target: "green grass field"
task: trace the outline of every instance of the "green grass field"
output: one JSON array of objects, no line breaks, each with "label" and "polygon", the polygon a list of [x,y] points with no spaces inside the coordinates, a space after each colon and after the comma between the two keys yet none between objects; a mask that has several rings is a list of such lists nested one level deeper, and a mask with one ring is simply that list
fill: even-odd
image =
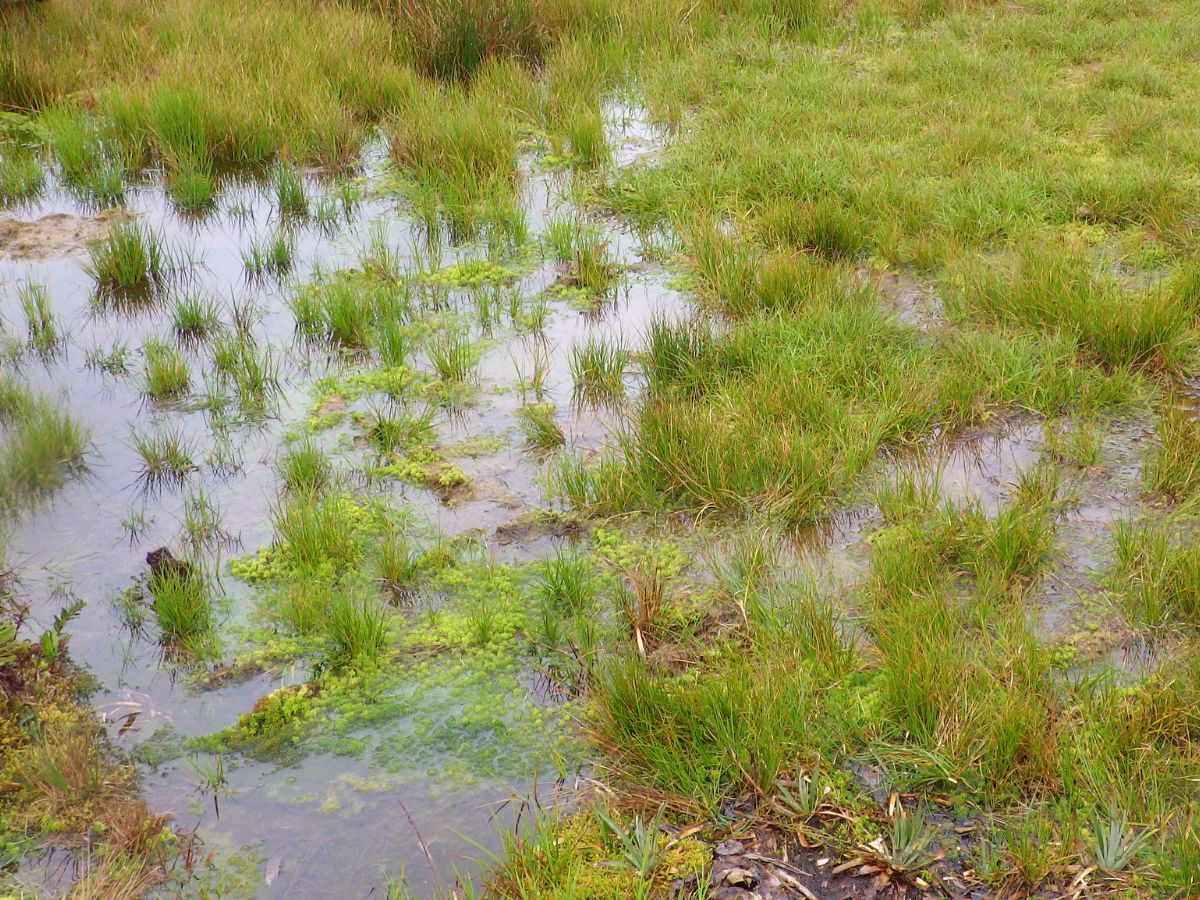
[{"label": "green grass field", "polygon": [[[690,316],[573,349],[574,400],[617,412],[620,438],[596,454],[574,455],[537,381],[516,438],[545,456],[551,495],[589,530],[616,522],[642,550],[614,556],[596,534],[539,570],[522,632],[554,655],[581,702],[579,728],[600,785],[569,811],[540,812],[532,833],[507,839],[480,893],[508,897],[713,897],[711,845],[763,827],[832,864],[859,858],[860,882],[990,896],[1196,896],[1200,888],[1200,435],[1195,401],[1200,330],[1200,7],[1179,0],[984,2],[969,0],[649,0],[213,0],[54,0],[0,7],[0,204],[18,209],[52,175],[83,201],[112,206],[136,172],[159,166],[177,208],[202,214],[236,173],[262,178],[283,216],[315,216],[297,168],[350,173],[366,147],[385,145],[406,214],[510,252],[532,244],[520,207],[523,156],[535,142],[566,162],[580,206],[637,234],[693,301]],[[392,638],[378,605],[348,591],[313,601],[322,567],[370,565],[390,599],[403,598],[426,574],[425,556],[403,535],[354,530],[324,454],[304,442],[282,460],[274,546],[306,575],[276,597],[272,615],[299,631],[327,630],[334,665],[371,665]],[[363,260],[353,279],[319,279],[289,299],[299,337],[381,357],[398,372],[414,348],[396,323],[415,321],[387,260]],[[83,459],[87,430],[0,371],[0,489],[50,489]],[[933,437],[999,431],[1014,420],[1045,430],[1037,459],[1011,477],[991,509],[920,465]],[[182,265],[149,229],[124,224],[90,251],[98,303],[152,302]],[[542,242],[578,292],[602,303],[621,274],[599,238],[565,221],[548,225]],[[1073,512],[1119,485],[1122,513],[1089,532],[1098,564],[1067,592],[1068,628],[1043,628],[1044,597],[1081,546]],[[645,107],[670,140],[647,158],[618,167],[603,138],[603,103],[615,96]],[[794,560],[795,539],[850,511],[864,512],[861,563],[850,578],[831,578],[826,547]],[[180,644],[212,629],[202,582],[179,577],[154,593],[154,610]],[[141,389],[150,403],[180,403],[201,380],[174,345],[146,344]],[[470,390],[479,353],[465,332],[420,334],[439,385]],[[382,456],[426,441],[419,412],[375,409],[364,441]],[[237,371],[258,357],[219,330],[214,309],[197,293],[174,307],[177,334],[239,346]],[[25,288],[28,344],[50,352],[62,327],[32,284]],[[188,451],[145,437],[137,444],[149,474],[188,470]],[[246,256],[248,277],[287,272],[292,252],[284,234]]]}]

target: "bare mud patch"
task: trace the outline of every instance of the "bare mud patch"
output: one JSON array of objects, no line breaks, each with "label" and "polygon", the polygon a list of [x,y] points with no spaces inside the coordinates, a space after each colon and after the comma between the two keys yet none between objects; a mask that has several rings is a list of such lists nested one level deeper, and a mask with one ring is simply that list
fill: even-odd
[{"label": "bare mud patch", "polygon": [[92,217],[62,213],[50,214],[32,221],[23,221],[9,217],[0,217],[0,252],[13,257],[40,260],[81,252],[92,242],[102,239],[113,226],[130,218],[132,214],[125,210],[114,209],[104,211]]}]

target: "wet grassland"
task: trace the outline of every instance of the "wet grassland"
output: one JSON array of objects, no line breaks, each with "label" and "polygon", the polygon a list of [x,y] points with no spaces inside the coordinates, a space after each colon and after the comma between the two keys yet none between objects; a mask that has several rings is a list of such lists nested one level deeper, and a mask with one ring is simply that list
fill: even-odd
[{"label": "wet grassland", "polygon": [[15,890],[84,896],[365,894],[533,897],[1036,895],[1190,896],[1200,884],[1196,738],[1200,732],[1200,419],[1196,418],[1199,17],[1184,4],[856,2],[550,3],[50,2],[0,10],[0,294],[5,331],[0,383],[0,483],[8,534],[0,782],[6,870]]}]

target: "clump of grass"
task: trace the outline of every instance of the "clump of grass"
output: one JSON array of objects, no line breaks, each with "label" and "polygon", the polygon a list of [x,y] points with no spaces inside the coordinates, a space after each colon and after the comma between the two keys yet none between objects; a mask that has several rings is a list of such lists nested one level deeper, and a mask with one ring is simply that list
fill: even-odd
[{"label": "clump of grass", "polygon": [[577,232],[572,250],[570,278],[575,286],[598,296],[606,295],[616,282],[619,272],[619,267],[611,255],[608,242],[603,236],[590,230],[582,230]]},{"label": "clump of grass", "polygon": [[1061,460],[1082,468],[1099,467],[1103,461],[1103,447],[1104,433],[1102,424],[1095,419],[1080,417],[1073,417],[1064,430],[1048,424],[1045,430],[1044,443],[1044,452],[1055,459]]},{"label": "clump of grass", "polygon": [[209,586],[206,579],[197,570],[194,563],[186,562],[181,566],[164,569],[151,576],[148,587],[153,603],[154,613],[160,629],[162,642],[170,647],[194,653],[199,651],[203,641],[210,634],[213,622]]},{"label": "clump of grass", "polygon": [[517,410],[518,423],[529,447],[544,453],[552,452],[565,444],[565,436],[561,428],[555,420],[553,403],[525,404]]},{"label": "clump of grass", "polygon": [[9,418],[9,432],[3,460],[0,460],[0,485],[10,500],[16,500],[21,493],[51,490],[61,486],[67,472],[81,465],[91,432],[68,412],[45,398],[29,395],[22,396],[18,405],[11,392],[3,391],[0,401],[9,411],[0,408],[0,419]]},{"label": "clump of grass", "polygon": [[573,160],[582,168],[597,168],[609,162],[610,152],[605,135],[603,120],[598,110],[591,107],[577,108],[572,114],[568,114],[565,127],[568,145]]},{"label": "clump of grass", "polygon": [[1122,521],[1115,526],[1114,537],[1117,561],[1116,576],[1123,587],[1134,620],[1156,627],[1178,622],[1200,626],[1200,548],[1194,540],[1195,523],[1185,510],[1160,520]]},{"label": "clump of grass", "polygon": [[639,653],[644,656],[658,644],[663,632],[663,617],[670,603],[667,580],[658,564],[641,562],[632,568],[618,587],[616,598],[617,609]]},{"label": "clump of grass", "polygon": [[969,564],[985,584],[1012,587],[1019,581],[1027,582],[1035,578],[1052,550],[1054,537],[1053,526],[1060,484],[1057,468],[1047,465],[1038,465],[1021,472],[1011,500],[997,514],[994,520],[983,526]]},{"label": "clump of grass", "polygon": [[365,435],[369,445],[379,453],[385,455],[410,447],[424,445],[428,443],[432,435],[432,412],[427,410],[417,415],[402,414],[394,415],[380,408],[373,408],[366,415]]},{"label": "clump of grass", "polygon": [[287,579],[270,593],[262,607],[263,613],[295,633],[305,635],[317,634],[326,622],[332,589],[327,579],[307,574]]},{"label": "clump of grass", "polygon": [[591,611],[595,605],[597,593],[597,575],[592,561],[584,555],[568,553],[558,550],[554,557],[541,563],[532,586],[534,600],[542,607],[552,610],[560,616],[570,616]]},{"label": "clump of grass", "polygon": [[189,292],[177,300],[172,310],[172,326],[175,334],[180,340],[190,343],[200,343],[210,336],[220,327],[220,305],[215,299],[196,292]]},{"label": "clump of grass", "polygon": [[291,446],[283,455],[279,464],[279,474],[288,490],[293,493],[300,492],[315,494],[322,492],[330,484],[333,473],[331,464],[328,458],[309,437]]},{"label": "clump of grass", "polygon": [[169,171],[166,183],[168,193],[175,206],[184,214],[198,216],[214,209],[217,190],[217,183],[210,163],[189,160]]},{"label": "clump of grass", "polygon": [[277,232],[274,236],[261,242],[256,242],[241,254],[245,270],[251,278],[260,279],[269,277],[281,278],[289,273],[292,267],[294,250],[291,239],[284,232]]},{"label": "clump of grass", "polygon": [[574,394],[577,400],[588,404],[599,405],[618,403],[624,394],[624,375],[631,362],[630,354],[620,344],[604,338],[593,338],[581,345],[573,345],[568,366],[574,383]]},{"label": "clump of grass", "polygon": [[766,242],[779,246],[810,252],[828,261],[837,261],[853,258],[866,244],[863,226],[855,214],[835,200],[828,198],[808,204],[785,200],[773,201],[760,211],[756,223],[758,231]]},{"label": "clump of grass", "polygon": [[366,596],[356,596],[352,591],[336,591],[330,600],[324,630],[329,642],[329,659],[335,666],[358,668],[375,666],[387,643],[385,618],[382,610],[373,598]]},{"label": "clump of grass", "polygon": [[17,296],[25,319],[29,346],[42,356],[48,356],[54,353],[61,345],[63,338],[58,322],[51,309],[49,293],[44,285],[27,280],[17,288]]},{"label": "clump of grass", "polygon": [[63,183],[83,195],[85,199],[100,203],[117,203],[123,198],[125,168],[120,149],[101,134],[94,117],[82,111],[56,106],[48,111],[42,121],[49,145],[59,165],[59,174]]},{"label": "clump of grass", "polygon": [[273,510],[272,517],[279,551],[295,571],[317,573],[330,568],[334,573],[346,570],[361,558],[362,549],[355,521],[345,514],[344,497],[299,492],[290,494]]},{"label": "clump of grass", "polygon": [[196,470],[193,443],[188,440],[180,427],[160,427],[149,433],[134,429],[131,433],[131,443],[141,460],[139,478],[147,487],[155,488],[164,483],[182,483],[188,474]]},{"label": "clump of grass", "polygon": [[241,410],[245,413],[257,416],[265,412],[278,396],[281,390],[279,378],[279,361],[269,346],[260,348],[240,331],[229,337],[220,336],[212,343],[212,357],[216,373],[225,385],[232,385]]},{"label": "clump of grass", "polygon": [[173,264],[170,253],[161,237],[154,231],[137,223],[126,222],[115,226],[106,238],[92,245],[85,269],[95,282],[97,297],[104,302],[120,305],[152,299],[165,284]]},{"label": "clump of grass", "polygon": [[413,3],[395,3],[386,0],[380,5],[393,11],[399,18],[413,62],[424,73],[438,78],[455,80],[470,78],[489,58],[510,56],[531,64],[539,62],[546,47],[550,28],[557,26],[548,5],[517,0],[489,3],[478,0],[423,0]]},{"label": "clump of grass", "polygon": [[309,211],[309,203],[306,189],[303,180],[294,168],[279,162],[271,171],[271,183],[276,205],[283,218],[306,218]]},{"label": "clump of grass", "polygon": [[447,382],[459,384],[468,382],[474,379],[477,363],[477,350],[467,335],[456,331],[440,331],[433,338],[427,348],[429,360],[439,378]]},{"label": "clump of grass", "polygon": [[238,539],[224,528],[224,513],[208,493],[199,489],[184,496],[180,541],[193,555],[198,555],[205,551],[217,551],[223,547],[237,545]]},{"label": "clump of grass", "polygon": [[404,366],[407,362],[411,347],[411,342],[401,322],[393,318],[389,318],[379,323],[377,331],[377,347],[380,360],[386,367],[395,367]]},{"label": "clump of grass", "polygon": [[1175,283],[1137,291],[1122,289],[1110,278],[1097,275],[1086,256],[1058,249],[1030,246],[1021,249],[1014,275],[978,264],[967,268],[958,287],[946,296],[946,310],[954,319],[969,317],[1021,329],[1067,332],[1085,353],[1107,367],[1148,366],[1178,371],[1188,350],[1187,337],[1200,297],[1181,295]]},{"label": "clump of grass", "polygon": [[1192,410],[1177,404],[1167,404],[1160,411],[1157,425],[1159,445],[1151,450],[1143,474],[1143,483],[1146,490],[1174,499],[1180,499],[1193,496],[1200,492],[1200,418]]},{"label": "clump of grass", "polygon": [[407,598],[415,588],[423,570],[424,557],[422,551],[397,528],[392,528],[387,531],[376,546],[375,555],[375,567],[377,580],[386,589],[393,600],[398,601]]},{"label": "clump of grass", "polygon": [[364,284],[352,279],[339,277],[319,281],[298,294],[292,305],[298,331],[310,339],[319,338],[350,349],[363,349],[369,346],[372,338],[375,309],[373,296]]},{"label": "clump of grass", "polygon": [[98,369],[110,375],[116,376],[128,374],[131,370],[131,361],[134,355],[127,345],[119,340],[115,340],[108,348],[97,346],[89,348],[84,355],[87,366]]},{"label": "clump of grass", "polygon": [[143,346],[144,369],[143,374],[143,393],[157,401],[164,401],[176,399],[187,393],[191,385],[189,369],[186,359],[178,349],[167,343],[156,340],[148,340]]},{"label": "clump of grass", "polygon": [[0,206],[7,206],[30,201],[36,198],[43,188],[45,177],[43,169],[33,154],[10,146],[0,146]]}]

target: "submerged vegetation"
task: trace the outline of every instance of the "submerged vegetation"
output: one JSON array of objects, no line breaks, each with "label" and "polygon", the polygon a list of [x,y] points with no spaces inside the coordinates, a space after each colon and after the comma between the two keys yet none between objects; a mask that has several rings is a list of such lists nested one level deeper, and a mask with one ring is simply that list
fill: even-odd
[{"label": "submerged vegetation", "polygon": [[[296,766],[304,803],[337,812],[309,786],[317,758],[393,777],[380,790],[508,792],[586,768],[593,786],[484,847],[479,889],[495,897],[748,897],[750,889],[1188,897],[1200,891],[1199,15],[1165,0],[1111,9],[1092,0],[987,7],[912,0],[180,0],[8,4],[0,9],[0,531],[35,543],[45,521],[158,541],[109,567],[63,560],[95,602],[106,589],[124,661],[180,680],[182,699],[210,705],[208,734],[105,721],[165,768],[186,752],[215,810],[242,758]],[[71,844],[76,896],[138,896],[159,885],[184,844],[134,796],[132,773],[99,738],[65,657],[70,606],[43,635],[0,573],[0,803],[4,866],[26,874],[36,840]],[[1006,449],[954,470],[963,447],[991,438]]]}]

